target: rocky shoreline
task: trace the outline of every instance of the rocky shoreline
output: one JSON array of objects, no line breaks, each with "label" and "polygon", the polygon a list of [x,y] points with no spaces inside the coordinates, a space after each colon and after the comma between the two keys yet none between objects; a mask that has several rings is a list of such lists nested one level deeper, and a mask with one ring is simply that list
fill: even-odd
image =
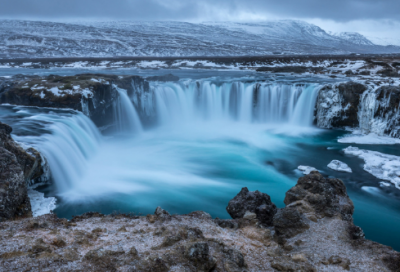
[{"label": "rocky shoreline", "polygon": [[133,214],[118,214],[104,215],[93,212],[74,217],[71,221],[60,219],[53,215],[46,215],[35,218],[19,219],[0,223],[0,271],[199,271],[400,271],[400,254],[388,247],[365,239],[361,229],[353,224],[352,216],[354,207],[346,192],[346,188],[341,180],[325,178],[319,173],[315,171],[310,174],[300,178],[296,185],[286,193],[285,208],[277,209],[270,199],[268,195],[257,191],[251,192],[244,188],[228,205],[227,210],[234,219],[229,220],[213,219],[209,214],[199,211],[184,215],[171,215],[166,211],[158,207],[154,213],[146,216],[137,216]]}]

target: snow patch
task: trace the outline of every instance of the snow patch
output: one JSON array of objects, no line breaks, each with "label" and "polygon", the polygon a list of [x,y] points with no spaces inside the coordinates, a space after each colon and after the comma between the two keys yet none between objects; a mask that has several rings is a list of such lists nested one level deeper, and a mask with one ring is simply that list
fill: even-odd
[{"label": "snow patch", "polygon": [[304,166],[300,165],[299,167],[298,165],[298,170],[302,171],[303,173],[303,174],[307,175],[309,174],[313,171],[319,171],[316,168],[308,166]]},{"label": "snow patch", "polygon": [[384,154],[376,151],[372,151],[360,149],[356,147],[350,146],[343,150],[345,154],[352,155],[356,156],[364,160],[364,170],[368,172],[378,178],[393,183],[400,190],[400,157],[392,155]]},{"label": "snow patch", "polygon": [[353,134],[346,135],[342,138],[338,139],[339,144],[340,143],[344,143],[363,144],[368,144],[385,145],[389,145],[400,144],[400,139],[393,138],[388,136],[380,136],[374,133],[367,134],[359,134],[358,135],[359,131],[354,131]]}]

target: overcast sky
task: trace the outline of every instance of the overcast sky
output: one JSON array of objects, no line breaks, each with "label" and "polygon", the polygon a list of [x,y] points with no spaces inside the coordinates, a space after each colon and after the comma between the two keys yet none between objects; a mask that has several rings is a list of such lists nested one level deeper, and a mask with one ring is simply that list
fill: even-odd
[{"label": "overcast sky", "polygon": [[93,20],[131,20],[152,21],[169,20],[193,22],[212,21],[256,21],[282,19],[299,19],[313,23],[328,31],[357,31],[369,37],[377,37],[400,40],[400,0],[267,0],[0,0],[0,18],[9,19],[18,19],[58,21]]}]

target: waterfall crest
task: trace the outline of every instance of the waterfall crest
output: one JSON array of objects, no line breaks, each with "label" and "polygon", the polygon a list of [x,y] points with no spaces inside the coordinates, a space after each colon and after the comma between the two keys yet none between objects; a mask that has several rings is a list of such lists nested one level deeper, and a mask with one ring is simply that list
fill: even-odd
[{"label": "waterfall crest", "polygon": [[146,103],[141,103],[143,115],[153,115],[159,125],[177,124],[198,121],[230,121],[252,123],[262,123],[277,124],[288,123],[301,126],[312,126],[315,104],[320,86],[316,84],[296,84],[229,82],[219,84],[208,81],[193,81],[188,83],[164,83],[151,86],[153,101],[149,102],[149,95],[145,94]]}]

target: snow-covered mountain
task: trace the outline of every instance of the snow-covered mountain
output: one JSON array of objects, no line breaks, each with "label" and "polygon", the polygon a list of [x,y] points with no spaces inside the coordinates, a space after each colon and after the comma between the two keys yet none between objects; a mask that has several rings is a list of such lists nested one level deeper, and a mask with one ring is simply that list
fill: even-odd
[{"label": "snow-covered mountain", "polygon": [[362,45],[372,46],[375,44],[372,42],[364,36],[356,32],[341,32],[339,33],[329,33],[332,35],[344,40],[346,40],[350,42],[355,44]]},{"label": "snow-covered mountain", "polygon": [[198,24],[182,22],[121,22],[63,23],[32,21],[2,20],[0,24],[0,58],[43,57],[103,57],[126,56],[246,56],[268,55],[278,52],[288,54],[328,54],[357,53],[385,53],[400,52],[400,47],[388,47],[376,45],[358,33],[348,33],[337,35],[331,35],[317,26],[301,21],[288,20],[254,23],[210,22]]}]

